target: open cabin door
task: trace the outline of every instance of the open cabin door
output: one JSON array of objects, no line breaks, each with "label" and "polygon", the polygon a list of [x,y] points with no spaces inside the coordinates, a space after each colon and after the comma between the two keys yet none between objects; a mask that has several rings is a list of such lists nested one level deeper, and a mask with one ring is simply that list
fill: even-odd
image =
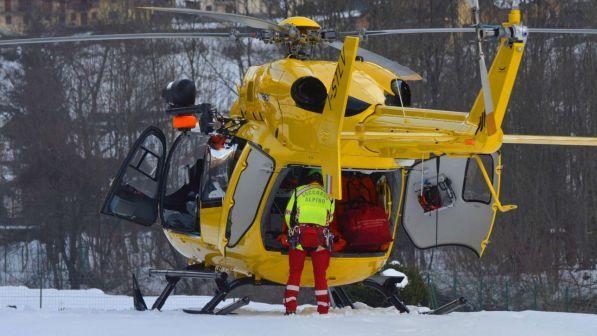
[{"label": "open cabin door", "polygon": [[150,226],[156,222],[158,211],[158,191],[164,165],[166,149],[166,142],[164,134],[156,127],[151,126],[144,131],[136,141],[119,169],[117,174],[112,183],[100,212],[107,215],[113,216],[146,226]]},{"label": "open cabin door", "polygon": [[160,206],[160,217],[164,227],[173,230],[181,232],[199,234],[199,210],[202,180],[208,137],[200,133],[184,132],[178,136],[169,150],[163,174],[163,184],[160,188],[159,202]]},{"label": "open cabin door", "polygon": [[[414,165],[408,175],[405,197],[403,222],[405,230],[415,245],[422,249],[440,246],[454,245],[468,247],[480,256],[483,252],[490,235],[495,215],[495,211],[492,207],[494,200],[477,163],[474,158],[451,158],[443,156],[424,161]],[[500,179],[496,168],[499,163],[499,154],[495,153],[491,155],[480,155],[482,161],[495,189],[499,190]]]},{"label": "open cabin door", "polygon": [[245,150],[239,162],[241,168],[240,175],[232,196],[232,205],[229,211],[226,223],[225,237],[227,242],[227,247],[235,247],[251,227],[256,220],[260,205],[264,199],[267,199],[265,194],[267,187],[274,172],[275,166],[274,159],[255,145],[251,143]]}]

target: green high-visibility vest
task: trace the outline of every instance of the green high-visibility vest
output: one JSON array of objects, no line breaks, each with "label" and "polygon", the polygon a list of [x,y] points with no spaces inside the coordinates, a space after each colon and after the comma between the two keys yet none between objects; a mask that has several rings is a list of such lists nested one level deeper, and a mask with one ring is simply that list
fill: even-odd
[{"label": "green high-visibility vest", "polygon": [[311,224],[323,226],[327,226],[332,221],[335,208],[335,202],[333,198],[330,198],[321,185],[317,183],[312,183],[308,185],[299,186],[292,195],[285,212],[285,219],[289,228],[291,228],[291,214],[296,200],[296,223],[301,224]]}]

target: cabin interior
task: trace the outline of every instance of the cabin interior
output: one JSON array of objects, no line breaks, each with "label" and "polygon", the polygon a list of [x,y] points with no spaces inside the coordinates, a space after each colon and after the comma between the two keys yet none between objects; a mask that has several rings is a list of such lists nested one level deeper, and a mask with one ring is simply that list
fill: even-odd
[{"label": "cabin interior", "polygon": [[[357,246],[357,239],[350,239],[349,228],[351,215],[355,217],[365,211],[369,211],[368,216],[372,216],[370,211],[363,208],[383,209],[383,212],[377,211],[373,216],[385,216],[387,228],[383,229],[385,235],[392,236],[399,204],[401,185],[401,173],[397,171],[380,171],[346,170],[342,172],[343,188],[343,200],[336,201],[334,219],[330,225],[331,230],[334,235],[333,255],[337,256],[348,255],[352,256],[361,255],[382,254],[387,251],[390,242],[368,246]],[[293,191],[297,187],[307,182],[306,175],[310,168],[301,166],[292,166],[282,170],[276,181],[265,209],[261,227],[264,246],[270,251],[287,252],[288,246],[283,243],[282,236],[286,234],[284,214]],[[351,231],[353,238],[355,231]]]}]

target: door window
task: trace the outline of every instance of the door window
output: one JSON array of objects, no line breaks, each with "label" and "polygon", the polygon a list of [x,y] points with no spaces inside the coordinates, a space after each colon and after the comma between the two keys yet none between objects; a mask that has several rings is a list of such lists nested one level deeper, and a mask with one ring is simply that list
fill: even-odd
[{"label": "door window", "polygon": [[267,186],[274,171],[274,162],[272,158],[253,145],[251,145],[249,154],[246,160],[246,167],[241,173],[233,195],[233,205],[230,210],[227,225],[226,235],[229,247],[234,247],[249,229],[255,220],[256,216]]},{"label": "door window", "polygon": [[201,177],[204,168],[203,166],[206,147],[207,137],[194,133],[186,132],[179,135],[170,149],[166,163],[164,175],[164,184],[162,188],[161,207],[161,218],[165,227],[178,231],[199,233],[198,202],[198,196],[200,195],[201,181]]},{"label": "door window", "polygon": [[[473,158],[469,158],[467,162],[463,191],[463,200],[470,202],[478,202],[488,204],[491,202],[491,194],[476,160]],[[480,155],[481,160],[485,169],[489,175],[490,178],[493,182],[493,159],[491,155]]]},{"label": "door window", "polygon": [[124,219],[141,225],[150,226],[157,220],[157,211],[158,189],[162,170],[163,170],[165,150],[165,138],[162,132],[154,127],[149,127],[140,136],[122,164],[114,180],[102,207],[102,213]]}]

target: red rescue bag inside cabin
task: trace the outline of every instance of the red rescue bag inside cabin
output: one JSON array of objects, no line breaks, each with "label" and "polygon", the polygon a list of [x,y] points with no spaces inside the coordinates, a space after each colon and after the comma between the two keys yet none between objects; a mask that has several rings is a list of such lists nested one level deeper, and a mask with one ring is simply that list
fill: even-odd
[{"label": "red rescue bag inside cabin", "polygon": [[347,248],[353,251],[361,251],[365,252],[382,251],[387,249],[389,243],[393,241],[387,214],[382,206],[376,204],[377,200],[377,192],[373,181],[369,176],[357,177],[355,176],[347,178],[345,191],[347,198],[347,203],[343,210],[341,230],[347,242]]},{"label": "red rescue bag inside cabin", "polygon": [[389,222],[385,210],[380,206],[363,203],[354,208],[347,208],[343,228],[344,237],[347,241],[349,248],[354,251],[378,251],[382,250],[382,246],[392,241],[392,236],[390,230]]}]

